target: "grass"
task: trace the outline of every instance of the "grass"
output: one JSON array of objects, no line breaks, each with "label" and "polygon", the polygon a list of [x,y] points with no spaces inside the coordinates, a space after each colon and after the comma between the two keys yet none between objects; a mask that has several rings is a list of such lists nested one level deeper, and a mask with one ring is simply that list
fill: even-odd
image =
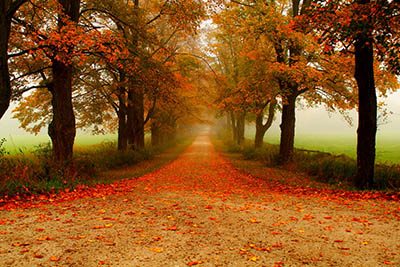
[{"label": "grass", "polygon": [[[338,155],[343,154],[354,159],[356,158],[356,134],[352,135],[346,134],[318,133],[298,133],[295,137],[295,147],[301,149],[316,150]],[[378,132],[376,142],[376,162],[384,164],[400,164],[400,135],[396,134],[391,134]],[[267,132],[264,141],[271,144],[279,144],[279,132]],[[246,129],[246,138],[250,139],[254,139],[255,133],[252,126]]]},{"label": "grass", "polygon": [[[73,161],[65,165],[55,165],[51,160],[51,148],[49,144],[43,144],[36,146],[34,150],[30,153],[8,154],[6,149],[2,146],[4,139],[0,143],[0,197],[7,198],[14,196],[45,194],[67,189],[71,190],[79,185],[84,185],[107,184],[121,179],[138,177],[161,166],[174,158],[191,143],[192,139],[188,139],[182,142],[176,143],[172,142],[156,148],[147,148],[140,151],[135,151],[119,152],[115,142],[104,142],[100,144],[92,145],[84,147],[82,146],[75,150]],[[125,170],[120,173],[119,170]]]},{"label": "grass", "polygon": [[[355,190],[353,182],[356,172],[356,161],[352,158],[344,154],[336,155],[330,153],[315,151],[313,152],[301,149],[295,149],[293,164],[285,166],[278,166],[279,145],[265,143],[262,148],[255,149],[252,141],[247,139],[244,146],[240,147],[231,141],[218,142],[217,149],[230,153],[240,153],[245,160],[261,161],[267,166],[273,167],[286,168],[291,170],[300,171],[309,175],[317,182],[321,182],[330,185],[339,186],[343,188]],[[380,190],[396,190],[400,189],[400,164],[387,164],[377,163],[375,167],[375,189]]]}]

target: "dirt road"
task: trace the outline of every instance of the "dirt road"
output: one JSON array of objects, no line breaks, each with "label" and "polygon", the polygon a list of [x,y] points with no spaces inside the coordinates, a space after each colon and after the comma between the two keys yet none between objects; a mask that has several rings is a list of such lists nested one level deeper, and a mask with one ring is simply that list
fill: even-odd
[{"label": "dirt road", "polygon": [[156,171],[134,180],[127,180],[97,188],[95,197],[85,198],[83,193],[70,193],[68,198],[55,199],[50,203],[28,208],[24,203],[17,207],[5,206],[0,211],[0,266],[237,266],[400,266],[400,238],[399,203],[389,201],[337,199],[332,201],[329,197],[308,196],[274,190],[273,184],[247,175],[233,168],[226,159],[215,152],[207,134],[199,136],[191,146],[175,160]]}]

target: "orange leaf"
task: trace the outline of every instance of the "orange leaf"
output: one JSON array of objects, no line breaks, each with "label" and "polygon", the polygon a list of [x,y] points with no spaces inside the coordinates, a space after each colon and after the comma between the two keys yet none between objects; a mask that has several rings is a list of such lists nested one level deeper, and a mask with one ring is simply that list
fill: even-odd
[{"label": "orange leaf", "polygon": [[60,257],[52,256],[50,257],[50,261],[59,261],[60,259]]}]

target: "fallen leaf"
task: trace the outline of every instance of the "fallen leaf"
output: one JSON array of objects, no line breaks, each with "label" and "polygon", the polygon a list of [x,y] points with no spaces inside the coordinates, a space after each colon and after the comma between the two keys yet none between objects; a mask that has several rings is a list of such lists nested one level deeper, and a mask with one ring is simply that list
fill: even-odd
[{"label": "fallen leaf", "polygon": [[12,246],[16,247],[27,246],[30,244],[28,243],[24,242],[26,243],[13,243]]},{"label": "fallen leaf", "polygon": [[50,261],[59,261],[60,259],[60,257],[52,256],[50,257]]},{"label": "fallen leaf", "polygon": [[254,256],[250,258],[249,257],[249,261],[254,261],[254,262],[259,260],[260,258],[261,257]]},{"label": "fallen leaf", "polygon": [[153,248],[148,249],[154,252],[159,253],[163,252],[163,249]]}]

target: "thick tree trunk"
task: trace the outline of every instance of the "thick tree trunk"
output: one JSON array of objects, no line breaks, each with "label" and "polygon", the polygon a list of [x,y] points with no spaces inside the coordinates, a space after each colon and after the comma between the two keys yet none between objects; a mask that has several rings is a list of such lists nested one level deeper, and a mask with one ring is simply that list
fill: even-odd
[{"label": "thick tree trunk", "polygon": [[75,125],[75,117],[73,112],[72,99],[72,66],[67,66],[63,63],[55,60],[52,65],[53,76],[53,80],[49,87],[52,97],[53,117],[48,129],[48,133],[52,141],[53,151],[53,159],[57,162],[65,162],[72,159],[74,141],[76,132]]},{"label": "thick tree trunk", "polygon": [[256,125],[255,142],[255,148],[260,148],[263,146],[263,142],[265,131],[263,131],[263,122],[264,114],[262,113],[256,115]]},{"label": "thick tree trunk", "polygon": [[[48,129],[48,133],[52,141],[53,149],[53,160],[60,163],[68,161],[72,159],[74,141],[76,133],[75,123],[75,119],[72,102],[72,66],[57,60],[52,60],[52,81],[49,85],[49,91],[51,92],[52,96],[53,117]],[[59,0],[59,2],[63,8],[63,14],[68,16],[73,22],[77,23],[79,18],[80,0]],[[61,13],[59,16],[58,27],[61,28],[65,26],[65,22],[61,17]]]},{"label": "thick tree trunk", "polygon": [[128,123],[128,142],[132,149],[137,150],[135,149],[140,149],[144,147],[144,103],[143,105],[144,98],[143,93],[140,89],[134,88],[130,88],[128,95],[128,108],[127,115]]},{"label": "thick tree trunk", "polygon": [[274,119],[275,114],[276,102],[277,101],[273,100],[269,103],[268,114],[268,116],[267,120],[265,124],[263,122],[264,118],[264,114],[262,110],[261,113],[260,113],[256,115],[256,125],[255,144],[255,148],[260,148],[263,146],[263,142],[264,136],[266,132],[271,126]]},{"label": "thick tree trunk", "polygon": [[279,162],[280,164],[284,164],[290,162],[293,157],[294,142],[295,132],[295,110],[296,94],[291,94],[293,95],[288,96],[286,100],[282,107],[282,119],[280,127],[281,129],[280,147]]},{"label": "thick tree trunk", "polygon": [[118,89],[118,94],[119,108],[117,109],[118,123],[118,150],[121,151],[126,151],[128,147],[128,139],[127,116],[127,100],[125,95],[126,93],[126,87],[125,89],[126,83],[125,85],[126,79],[125,73],[122,69],[119,72],[119,81],[120,85]]},{"label": "thick tree trunk", "polygon": [[11,97],[11,90],[9,73],[8,64],[8,44],[11,26],[11,20],[15,13],[21,5],[28,1],[26,0],[17,0],[13,1],[9,0],[1,0],[0,3],[0,120],[8,108]]},{"label": "thick tree trunk", "polygon": [[373,187],[374,183],[375,148],[375,142],[377,126],[377,99],[374,81],[373,60],[373,53],[372,40],[360,38],[355,44],[355,76],[358,86],[359,108],[359,116],[357,134],[357,173],[355,183],[358,188],[363,189],[369,189]]},{"label": "thick tree trunk", "polygon": [[128,146],[127,129],[126,112],[126,108],[125,104],[121,105],[118,113],[118,150],[121,151],[126,151]]},{"label": "thick tree trunk", "polygon": [[6,10],[5,3],[1,3],[0,18],[0,37],[1,35],[0,42],[0,119],[5,113],[9,106],[11,95],[10,79],[9,76],[7,53],[8,47],[8,43],[10,28],[10,24],[6,16]]},{"label": "thick tree trunk", "polygon": [[246,113],[244,112],[242,112],[238,114],[237,119],[237,144],[241,146],[244,144],[245,136],[245,117]]}]

